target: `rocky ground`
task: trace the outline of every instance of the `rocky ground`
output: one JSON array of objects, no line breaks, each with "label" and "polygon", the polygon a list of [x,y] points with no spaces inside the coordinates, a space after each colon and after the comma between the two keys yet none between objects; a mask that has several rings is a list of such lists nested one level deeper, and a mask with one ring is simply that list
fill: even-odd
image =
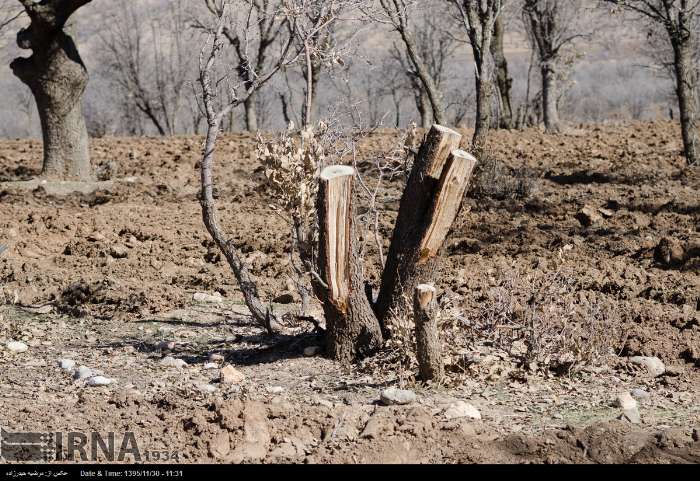
[{"label": "rocky ground", "polygon": [[[41,187],[24,193],[5,183],[0,192],[0,425],[12,430],[134,432],[142,452],[177,451],[182,462],[694,462],[700,461],[700,283],[698,253],[700,225],[700,175],[684,166],[677,129],[669,123],[577,128],[558,136],[545,136],[538,131],[496,132],[486,161],[448,242],[439,282],[448,376],[445,385],[422,385],[414,380],[415,361],[404,346],[392,344],[376,357],[347,368],[322,358],[322,342],[311,326],[288,319],[284,334],[270,338],[249,321],[233,278],[203,230],[197,199],[199,138],[95,140],[91,148],[102,178],[114,184],[97,193],[56,196]],[[222,142],[217,172],[219,204],[223,225],[260,279],[262,295],[283,312],[297,309],[290,275],[288,226],[270,207],[254,152],[255,138],[229,134]],[[41,147],[36,141],[0,141],[0,183],[32,179],[41,163]],[[387,246],[401,186],[398,179],[382,190],[381,241]],[[400,134],[387,130],[362,141],[362,155],[368,159],[393,145]],[[376,283],[379,257],[371,249],[365,268]]]}]

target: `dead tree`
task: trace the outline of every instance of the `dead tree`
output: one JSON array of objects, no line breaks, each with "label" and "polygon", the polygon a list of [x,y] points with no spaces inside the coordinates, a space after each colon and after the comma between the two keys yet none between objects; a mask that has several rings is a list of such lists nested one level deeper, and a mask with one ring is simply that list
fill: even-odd
[{"label": "dead tree", "polygon": [[353,186],[355,171],[352,167],[342,166],[330,166],[321,173],[318,197],[319,243],[318,269],[324,281],[325,287],[319,281],[314,282],[315,292],[323,304],[326,321],[328,354],[333,358],[345,363],[367,355],[381,347],[383,340],[380,326],[364,290],[364,281],[357,250],[353,221]]},{"label": "dead tree", "polygon": [[673,62],[676,84],[676,93],[678,101],[683,142],[685,155],[688,165],[697,165],[700,158],[700,139],[698,131],[698,69],[693,60],[695,51],[698,47],[697,30],[696,26],[700,16],[700,0],[604,0],[610,4],[621,7],[639,16],[642,20],[663,28],[673,52]]},{"label": "dead tree", "polygon": [[473,140],[473,147],[476,152],[482,149],[491,124],[491,103],[494,91],[494,78],[495,64],[491,51],[495,23],[502,12],[503,5],[506,0],[448,0],[457,8],[461,20],[466,30],[474,57],[477,101],[475,130]]},{"label": "dead tree", "polygon": [[585,13],[593,11],[591,7],[578,0],[525,0],[523,6],[523,22],[540,67],[542,83],[542,109],[546,132],[551,133],[558,133],[561,129],[558,107],[559,91],[558,81],[562,76],[562,69],[571,68],[571,62],[564,62],[563,58],[568,47],[572,47],[577,40],[590,37],[595,27],[589,20],[585,20]]},{"label": "dead tree", "polygon": [[[240,3],[240,8],[246,11],[244,28],[233,28],[226,26],[223,33],[226,38],[234,49],[238,62],[236,70],[243,87],[247,89],[254,83],[257,76],[267,68],[268,61],[273,55],[272,51],[286,32],[289,26],[288,19],[281,11],[283,4],[282,0],[248,0]],[[258,93],[254,92],[244,102],[246,129],[250,132],[258,132],[259,120],[259,114],[256,101]],[[208,10],[218,18],[224,6],[223,0],[205,0],[205,4]],[[195,26],[199,28],[206,28],[201,22],[195,22]]]},{"label": "dead tree", "polygon": [[437,311],[436,290],[432,285],[422,284],[415,287],[413,310],[415,324],[416,346],[416,354],[419,366],[419,376],[425,382],[429,381],[440,382],[444,376],[444,368],[438,331],[436,311]]},{"label": "dead tree", "polygon": [[436,72],[431,72],[427,64],[426,51],[421,52],[427,45],[420,41],[426,39],[417,39],[410,21],[409,7],[415,2],[404,0],[379,0],[385,15],[383,19],[375,14],[374,18],[390,25],[400,36],[415,77],[420,80],[425,96],[429,100],[432,111],[433,121],[441,125],[445,121],[442,95],[439,90],[438,82],[434,75]]},{"label": "dead tree", "polygon": [[71,17],[80,8],[92,0],[45,0],[36,4],[33,0],[19,0],[30,20],[31,24],[16,35],[19,48],[32,50],[32,56],[16,58],[10,66],[15,76],[29,87],[35,98],[41,123],[44,151],[42,177],[54,180],[90,181],[94,179],[90,161],[88,133],[81,108],[83,97],[88,80],[88,72],[79,54]]},{"label": "dead tree", "polygon": [[462,197],[470,179],[471,173],[476,161],[473,157],[458,149],[462,136],[455,131],[436,125],[429,132],[417,155],[402,198],[396,223],[381,281],[380,289],[375,308],[385,336],[390,337],[391,331],[401,327],[404,320],[410,317],[412,293],[417,284],[434,281],[439,253],[443,243],[462,203]]}]

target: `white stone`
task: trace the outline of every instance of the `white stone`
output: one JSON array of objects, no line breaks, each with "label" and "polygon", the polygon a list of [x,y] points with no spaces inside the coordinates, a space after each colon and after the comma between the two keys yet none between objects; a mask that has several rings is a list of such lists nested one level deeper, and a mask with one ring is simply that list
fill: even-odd
[{"label": "white stone", "polygon": [[75,368],[76,362],[70,359],[62,359],[58,361],[58,364],[61,369],[65,371],[70,372]]},{"label": "white stone", "polygon": [[203,369],[208,370],[218,369],[219,368],[218,364],[209,362],[211,363],[205,363],[203,367]]},{"label": "white stone", "polygon": [[221,384],[239,384],[245,380],[245,375],[229,364],[221,369],[219,379]]},{"label": "white stone", "polygon": [[102,386],[106,386],[112,384],[112,380],[103,376],[97,376],[90,378],[87,383],[88,386],[97,387]]},{"label": "white stone", "polygon": [[219,303],[223,302],[223,299],[219,293],[212,295],[205,293],[196,293],[193,295],[193,299],[195,302],[206,303]]},{"label": "white stone", "polygon": [[477,408],[471,404],[463,401],[458,401],[448,406],[444,413],[446,419],[449,420],[460,418],[467,418],[477,420],[481,420],[481,414]]},{"label": "white stone", "polygon": [[85,366],[81,366],[76,370],[75,371],[73,377],[78,380],[83,379],[89,378],[89,377],[93,376],[93,372],[89,367]]},{"label": "white stone", "polygon": [[628,359],[633,364],[645,367],[649,373],[656,377],[660,376],[664,374],[666,370],[664,363],[657,357],[636,356]]},{"label": "white stone", "polygon": [[17,353],[21,353],[25,352],[29,349],[28,348],[27,344],[17,341],[11,341],[6,344],[7,349],[12,352]]},{"label": "white stone", "polygon": [[619,394],[618,394],[615,401],[615,405],[625,410],[637,409],[637,402],[632,396],[629,392],[624,392]]},{"label": "white stone", "polygon": [[393,387],[385,390],[381,392],[380,401],[385,405],[405,405],[410,404],[416,401],[416,394],[412,391],[408,390],[404,390]]},{"label": "white stone", "polygon": [[266,387],[267,392],[271,394],[281,394],[285,390],[283,387],[279,386],[270,386]]},{"label": "white stone", "polygon": [[166,367],[174,367],[180,369],[187,367],[187,363],[184,360],[175,358],[171,356],[167,356],[160,360],[159,364]]}]

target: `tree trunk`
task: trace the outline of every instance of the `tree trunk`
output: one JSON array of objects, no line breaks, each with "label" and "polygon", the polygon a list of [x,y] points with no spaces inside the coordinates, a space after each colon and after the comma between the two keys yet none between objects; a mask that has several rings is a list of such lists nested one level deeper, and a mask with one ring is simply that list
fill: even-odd
[{"label": "tree trunk", "polygon": [[81,59],[74,41],[67,27],[57,32],[41,32],[47,36],[39,36],[36,27],[20,31],[17,44],[22,48],[34,50],[30,58],[17,58],[11,64],[12,72],[30,88],[35,98],[42,128],[44,151],[42,177],[53,180],[92,181],[93,177],[90,163],[88,135],[82,111],[82,100],[88,80],[88,73]]},{"label": "tree trunk", "polygon": [[314,282],[314,289],[318,297],[322,300],[326,319],[328,353],[331,358],[344,363],[349,363],[359,358],[366,356],[382,346],[383,340],[379,324],[365,293],[361,266],[356,247],[353,222],[352,193],[355,169],[345,166],[332,166],[322,170],[318,196],[319,240],[318,268],[326,286],[317,281]]},{"label": "tree trunk", "polygon": [[544,61],[541,68],[542,80],[542,107],[546,132],[552,134],[560,133],[561,128],[559,118],[557,101],[558,97],[558,87],[557,83],[556,72],[550,61]]},{"label": "tree trunk", "polygon": [[500,128],[509,129],[513,128],[513,115],[511,93],[513,79],[509,77],[507,60],[504,53],[504,36],[505,34],[502,15],[498,15],[494,27],[494,31],[491,46],[491,52],[495,62],[496,77],[500,103]]},{"label": "tree trunk", "polygon": [[472,143],[474,152],[480,153],[483,148],[490,128],[491,118],[491,102],[493,91],[493,84],[491,78],[491,70],[488,60],[484,59],[481,68],[478,68],[476,79],[476,111],[475,130]]},{"label": "tree trunk", "polygon": [[422,284],[416,287],[414,297],[414,312],[416,339],[416,354],[419,365],[419,376],[425,382],[430,381],[439,382],[445,377],[436,317],[436,288],[430,285]]},{"label": "tree trunk", "polygon": [[685,154],[688,165],[698,165],[700,144],[698,133],[697,111],[698,107],[697,92],[697,74],[693,60],[689,41],[675,41],[674,46],[674,64],[676,72],[676,87],[679,106],[679,111],[684,149]]},{"label": "tree trunk", "polygon": [[257,110],[256,99],[256,95],[257,94],[253,93],[248,96],[244,102],[245,112],[246,128],[248,132],[254,133],[258,131]]},{"label": "tree trunk", "polygon": [[[461,138],[459,133],[436,124],[429,132],[417,156],[403,194],[398,215],[381,282],[380,290],[375,309],[386,338],[391,336],[391,331],[406,324],[402,319],[406,319],[410,310],[413,290],[419,282],[431,282],[433,273],[426,273],[431,267],[416,269],[422,256],[421,247],[424,236],[433,221],[431,216],[446,162],[451,152],[458,148]],[[416,280],[417,271],[423,276]],[[457,205],[462,203],[460,198]]]},{"label": "tree trunk", "polygon": [[425,91],[421,88],[419,93],[416,96],[418,110],[421,118],[421,124],[424,129],[429,129],[432,124],[432,109],[429,98]]}]

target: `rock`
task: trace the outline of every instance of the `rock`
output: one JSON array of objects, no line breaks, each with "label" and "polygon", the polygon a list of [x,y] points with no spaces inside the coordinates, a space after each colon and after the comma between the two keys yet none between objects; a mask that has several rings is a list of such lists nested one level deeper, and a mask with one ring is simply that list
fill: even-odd
[{"label": "rock", "polygon": [[283,387],[279,386],[268,386],[267,388],[266,386],[266,391],[271,394],[281,394],[285,390]]},{"label": "rock", "polygon": [[62,359],[57,362],[59,366],[62,370],[70,372],[75,368],[76,362],[70,359]]},{"label": "rock", "polygon": [[310,347],[305,348],[303,353],[305,357],[313,357],[320,353],[322,349],[318,346],[308,346]]},{"label": "rock", "polygon": [[444,412],[444,415],[447,420],[462,418],[467,418],[477,420],[481,420],[481,414],[477,408],[471,404],[463,401],[457,401],[457,402],[450,404]]},{"label": "rock", "polygon": [[23,342],[17,341],[11,341],[6,344],[7,349],[12,352],[15,353],[22,353],[27,351],[29,347],[28,346],[28,345]]},{"label": "rock", "polygon": [[610,218],[614,216],[615,214],[613,211],[605,208],[599,208],[598,211],[602,216],[606,218]]},{"label": "rock", "polygon": [[208,370],[218,369],[219,367],[219,365],[218,364],[209,362],[204,364],[203,369]]},{"label": "rock", "polygon": [[279,304],[291,304],[295,302],[295,297],[292,293],[286,292],[285,292],[273,299],[273,302]]},{"label": "rock", "polygon": [[113,258],[118,259],[123,259],[128,257],[128,251],[126,247],[122,245],[118,244],[110,247],[110,254]]},{"label": "rock", "polygon": [[110,385],[113,381],[110,379],[103,376],[96,376],[91,378],[87,381],[87,385],[93,387],[105,386]]},{"label": "rock", "polygon": [[225,361],[225,357],[222,355],[218,353],[211,353],[208,358],[209,362],[216,363],[222,363]]},{"label": "rock", "polygon": [[685,263],[686,257],[685,249],[682,243],[674,238],[664,237],[661,240],[654,250],[654,258],[658,264],[668,267],[674,267],[679,266]]},{"label": "rock", "polygon": [[589,227],[594,226],[603,222],[603,218],[596,209],[588,206],[586,206],[578,212],[575,217],[580,223],[584,227]]},{"label": "rock", "polygon": [[195,384],[195,387],[201,391],[207,393],[214,393],[217,389],[216,387],[210,384],[207,384],[202,383],[198,384]]},{"label": "rock", "polygon": [[157,344],[157,349],[158,349],[162,351],[169,350],[173,350],[176,346],[176,342],[172,341],[162,341]]},{"label": "rock", "polygon": [[221,384],[239,384],[245,380],[245,375],[230,365],[226,365],[221,369],[220,373],[219,380]]},{"label": "rock", "polygon": [[106,241],[106,237],[101,233],[97,231],[95,231],[87,236],[87,240],[91,242],[102,242]]},{"label": "rock", "polygon": [[193,301],[201,303],[219,303],[223,302],[222,296],[218,293],[212,295],[205,293],[195,293],[193,296]]},{"label": "rock", "polygon": [[89,367],[85,366],[80,366],[74,373],[73,375],[74,379],[79,380],[88,378],[93,376],[93,372]]},{"label": "rock", "polygon": [[615,402],[615,406],[621,408],[625,410],[637,409],[637,402],[632,396],[629,392],[624,392],[617,395]]},{"label": "rock", "polygon": [[167,356],[159,361],[159,365],[167,367],[174,367],[180,369],[187,367],[187,364],[185,360],[175,358],[171,356]]},{"label": "rock", "polygon": [[642,389],[638,388],[635,388],[630,391],[631,396],[635,399],[640,402],[645,402],[649,400],[650,398],[650,394],[646,391]]},{"label": "rock", "polygon": [[621,420],[625,420],[633,424],[641,424],[641,418],[638,410],[636,407],[632,409],[627,409],[623,410],[623,414],[618,418]]},{"label": "rock", "polygon": [[634,356],[628,359],[633,364],[645,367],[652,376],[657,377],[663,375],[666,369],[664,363],[657,357]]},{"label": "rock", "polygon": [[380,398],[381,403],[387,406],[394,405],[405,405],[410,404],[416,401],[416,394],[412,391],[408,390],[404,390],[392,387],[382,391]]}]

